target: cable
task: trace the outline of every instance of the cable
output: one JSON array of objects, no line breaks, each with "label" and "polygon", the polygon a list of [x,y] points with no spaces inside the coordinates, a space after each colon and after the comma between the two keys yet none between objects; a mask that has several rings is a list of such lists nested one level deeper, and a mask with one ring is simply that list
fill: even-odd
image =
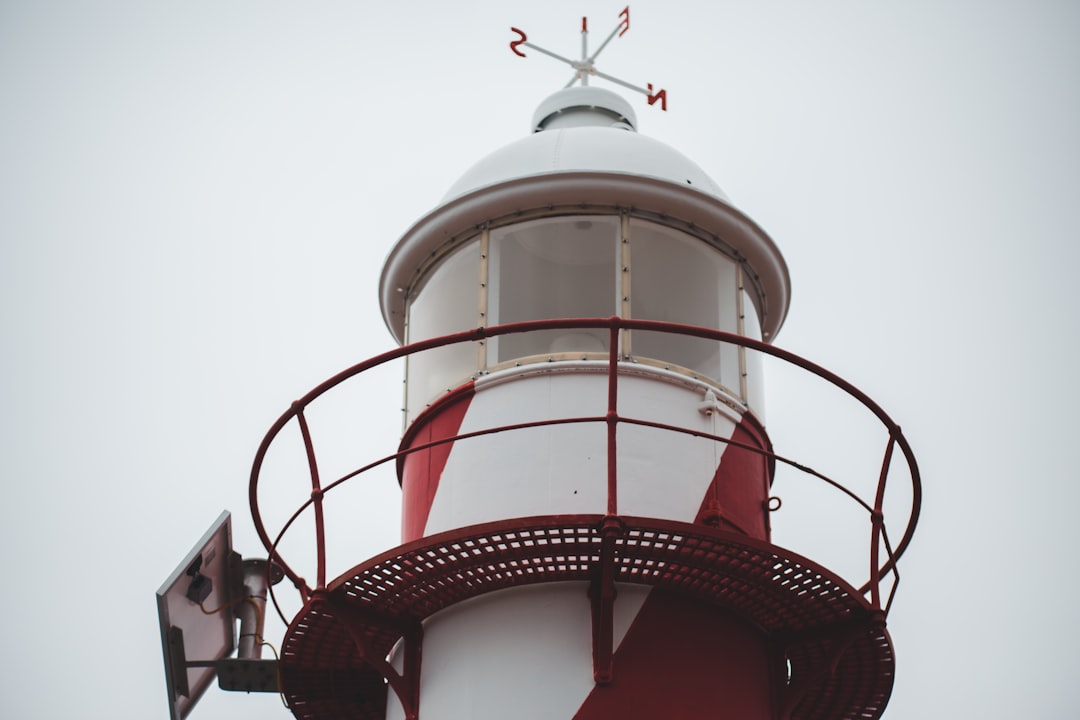
[{"label": "cable", "polygon": [[269,647],[273,654],[277,663],[277,673],[279,693],[278,693],[283,705],[286,709],[290,709],[286,696],[282,690],[280,657],[276,648],[269,642],[264,641],[260,644]]},{"label": "cable", "polygon": [[[207,610],[203,603],[199,603],[200,610],[207,615],[214,615],[242,602],[248,602],[255,610],[257,618],[257,627],[262,627],[264,620],[264,612],[253,596],[243,596],[234,599],[213,610]],[[284,707],[290,709],[286,696],[282,690],[280,656],[275,646],[260,635],[256,635],[256,641],[259,646],[269,647],[275,658],[279,692],[278,693]]]},{"label": "cable", "polygon": [[244,601],[251,601],[250,597],[245,596],[236,598],[213,610],[207,610],[202,602],[198,604],[202,612],[207,615],[212,615],[217,614],[230,607]]}]

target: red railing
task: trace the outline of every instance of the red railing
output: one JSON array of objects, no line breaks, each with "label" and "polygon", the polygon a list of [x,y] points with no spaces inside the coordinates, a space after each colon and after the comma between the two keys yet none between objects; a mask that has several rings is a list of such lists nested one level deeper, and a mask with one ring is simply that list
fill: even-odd
[{"label": "red railing", "polygon": [[[865,596],[869,591],[871,605],[888,613],[899,581],[897,563],[910,543],[916,527],[921,504],[921,481],[915,457],[900,428],[876,403],[850,383],[819,366],[785,350],[735,334],[680,324],[613,317],[604,319],[564,319],[521,322],[470,330],[403,346],[353,366],[323,382],[293,404],[271,427],[257,450],[249,483],[249,499],[255,528],[271,559],[278,563],[305,598],[314,590],[326,588],[326,538],[323,502],[327,492],[375,468],[415,452],[471,438],[539,426],[578,423],[606,423],[607,433],[607,514],[618,515],[617,427],[621,422],[691,435],[743,448],[818,479],[843,493],[866,511],[870,520],[869,575],[858,591]],[[605,415],[553,419],[493,427],[425,443],[381,457],[323,485],[305,412],[316,399],[353,377],[390,362],[431,349],[509,334],[556,329],[592,329],[607,328],[610,334],[607,367],[607,407]],[[849,488],[826,475],[786,457],[754,445],[682,427],[618,415],[619,333],[622,329],[686,335],[728,343],[766,354],[816,375],[857,400],[882,423],[889,433],[872,506]],[[268,450],[283,429],[294,417],[298,421],[310,476],[311,494],[287,520],[273,538],[268,534],[259,507],[259,481]],[[287,531],[309,507],[313,508],[317,564],[315,589],[281,557],[277,549]],[[894,451],[898,447],[906,462],[911,479],[911,504],[900,541],[893,547],[886,530],[883,509]],[[894,579],[883,609],[881,602],[881,581],[891,573]],[[886,558],[881,563],[880,546],[884,546]]]}]

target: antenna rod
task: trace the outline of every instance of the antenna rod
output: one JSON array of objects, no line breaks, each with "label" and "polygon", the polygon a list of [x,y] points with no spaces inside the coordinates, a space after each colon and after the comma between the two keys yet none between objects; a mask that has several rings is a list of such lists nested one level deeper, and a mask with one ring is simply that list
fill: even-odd
[{"label": "antenna rod", "polygon": [[587,59],[587,62],[591,64],[605,48],[617,35],[621,35],[620,30],[624,24],[620,21],[619,25],[617,25],[592,56]]},{"label": "antenna rod", "polygon": [[[588,36],[587,21],[587,17],[582,17],[581,44],[581,62],[583,66],[588,67],[589,61],[588,57],[587,42]],[[583,86],[588,86],[588,78],[587,73],[583,73],[579,71],[579,76],[581,77]]]}]

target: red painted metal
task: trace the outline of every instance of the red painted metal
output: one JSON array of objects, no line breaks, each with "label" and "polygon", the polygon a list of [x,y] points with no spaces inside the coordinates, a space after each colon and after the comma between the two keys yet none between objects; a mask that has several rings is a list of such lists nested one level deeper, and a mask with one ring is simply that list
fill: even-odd
[{"label": "red painted metal", "polygon": [[666,89],[661,89],[654,91],[654,87],[652,83],[647,83],[647,91],[648,89],[647,97],[648,104],[652,107],[659,99],[662,111],[667,111],[667,98]]},{"label": "red painted metal", "polygon": [[[282,655],[282,683],[297,718],[384,717],[386,700],[371,683],[372,672],[384,678],[411,718],[418,718],[421,621],[451,604],[495,590],[540,582],[578,580],[591,589],[594,614],[594,674],[599,685],[610,682],[619,665],[611,640],[611,606],[617,581],[643,584],[709,604],[761,630],[791,668],[791,677],[776,685],[782,717],[809,719],[878,717],[891,691],[894,656],[884,623],[899,581],[896,565],[912,540],[921,504],[921,480],[914,456],[898,425],[870,398],[836,375],[789,352],[734,334],[673,323],[615,318],[532,321],[475,329],[401,347],[356,365],[327,380],[296,402],[273,425],[257,451],[248,488],[254,524],[264,546],[300,591],[305,606],[290,625]],[[326,392],[369,369],[417,352],[521,331],[609,328],[608,394],[606,414],[507,425],[408,444],[325,485],[321,482],[304,410]],[[360,565],[327,584],[322,504],[334,488],[390,461],[406,463],[410,456],[450,443],[532,427],[583,422],[607,424],[607,516],[560,516],[516,519],[474,526],[415,540]],[[723,437],[618,414],[618,380],[622,366],[617,341],[621,330],[655,331],[700,337],[737,345],[778,358],[823,379],[860,402],[887,428],[889,436],[872,506],[838,481],[778,454],[758,437]],[[841,491],[870,515],[869,577],[859,589],[811,561],[767,542],[768,530],[736,523],[714,526],[618,516],[617,426],[623,422],[716,440],[764,463],[789,465]],[[294,417],[298,422],[309,465],[311,494],[271,540],[258,507],[260,473],[269,446]],[[277,552],[282,537],[310,505],[316,518],[316,586],[314,590]],[[905,459],[911,482],[911,506],[900,541],[893,548],[881,510],[896,448]],[[386,663],[386,655],[397,641],[405,642],[405,667],[400,675]],[[882,608],[880,584],[889,573],[895,578]],[[767,486],[761,501],[766,522],[770,503]],[[723,497],[713,496],[719,517],[723,517]]]},{"label": "red painted metal", "polygon": [[614,655],[612,673],[616,682],[594,687],[574,715],[574,720],[607,720],[626,718],[663,718],[667,720],[753,720],[759,718],[774,720],[772,682],[780,669],[770,656],[768,639],[755,627],[717,610],[715,605],[690,599],[676,592],[655,588],[649,593]]},{"label": "red painted metal", "polygon": [[619,421],[618,410],[618,369],[619,351],[618,342],[619,336],[618,317],[609,318],[612,323],[609,335],[608,388],[607,400],[608,404],[606,417],[607,427],[607,513],[614,516],[618,514],[617,449],[617,426]]},{"label": "red painted metal", "polygon": [[[768,480],[773,475],[764,466],[766,461],[761,452],[765,446],[764,434],[755,433],[754,423],[743,421],[735,428],[722,461],[718,467],[696,516],[695,522],[738,532],[763,540],[769,540],[768,499],[769,485]],[[750,478],[762,478],[761,486],[755,487],[744,481]]]},{"label": "red painted metal", "polygon": [[871,515],[872,523],[870,554],[870,577],[869,581],[872,601],[875,607],[880,607],[880,576],[878,559],[880,543],[883,530],[883,508],[885,484],[891,462],[894,445],[893,438],[891,434],[886,448],[875,496],[874,508]]},{"label": "red painted metal", "polygon": [[312,488],[311,493],[311,498],[314,507],[317,555],[317,582],[316,589],[321,589],[325,587],[325,534],[324,515],[322,501],[323,495],[317,463],[309,427],[302,408],[297,408],[296,415],[303,439],[306,457],[308,462]]},{"label": "red painted metal", "polygon": [[[325,597],[318,592],[293,621],[281,650],[282,687],[298,719],[368,718],[348,688],[333,688],[331,679],[363,667],[372,659],[384,657],[407,630],[448,606],[492,591],[546,582],[581,581],[585,589],[601,570],[605,540],[612,543],[611,566],[612,581],[648,585],[713,607],[756,628],[779,646],[792,668],[787,703],[798,712],[792,717],[819,719],[875,717],[891,692],[893,657],[882,614],[851,586],[811,560],[753,538],[704,526],[645,518],[587,515],[512,519],[449,531],[395,548],[352,569],[330,584]],[[827,673],[827,682],[814,681],[822,664],[844,666],[845,673]],[[301,709],[310,697],[321,698],[320,712],[309,713]],[[326,668],[325,679],[305,671],[311,666]],[[842,653],[835,651],[838,633],[848,645]],[[402,694],[416,680],[401,678]]]},{"label": "red painted metal", "polygon": [[595,682],[601,685],[610,684],[613,674],[614,634],[614,613],[616,560],[615,555],[617,539],[625,534],[625,528],[621,520],[615,516],[607,516],[602,521],[600,527],[600,549],[598,563],[589,591],[592,608],[593,636],[593,665]]},{"label": "red painted metal", "polygon": [[402,542],[408,542],[422,536],[441,477],[454,443],[449,442],[433,445],[423,450],[413,451],[415,447],[459,436],[461,426],[473,395],[474,384],[470,382],[445,395],[418,417],[409,428],[398,449],[407,453],[400,456],[398,462],[398,474],[402,489]]},{"label": "red painted metal", "polygon": [[511,27],[511,31],[519,36],[519,39],[509,42],[510,49],[517,55],[521,57],[526,57],[525,53],[519,50],[517,47],[527,42],[527,37],[525,33],[519,29]]},{"label": "red painted metal", "polygon": [[[897,424],[871,399],[851,384],[833,373],[792,353],[756,340],[725,332],[668,322],[623,319],[614,317],[605,319],[566,319],[529,321],[474,329],[420,342],[394,349],[353,366],[325,381],[297,401],[275,422],[261,443],[254,460],[249,487],[249,498],[254,524],[261,541],[296,586],[306,595],[310,594],[304,581],[275,550],[284,533],[313,501],[305,502],[283,527],[281,533],[272,541],[264,525],[258,505],[258,488],[259,474],[269,446],[289,421],[327,391],[370,369],[411,354],[456,343],[476,341],[507,334],[554,329],[587,329],[602,328],[656,331],[706,338],[741,346],[773,356],[823,379],[856,399],[881,421],[903,454],[910,472],[912,485],[912,506],[900,542],[887,553],[887,560],[876,569],[878,580],[895,569],[895,564],[909,545],[917,523],[921,501],[921,481],[913,452]],[[541,425],[581,422],[611,422],[612,418],[604,417],[563,418],[546,421],[502,426],[411,448],[413,452],[441,443]],[[872,514],[874,510],[864,501],[841,484],[819,472],[778,454],[756,449],[772,461],[787,464],[825,482],[841,491]],[[666,429],[734,444],[732,440],[646,420],[616,416],[615,421]],[[324,494],[343,482],[407,453],[400,452],[382,458],[344,476],[323,489]],[[865,592],[874,580],[873,575],[862,588]],[[883,524],[881,537],[888,538]]]}]

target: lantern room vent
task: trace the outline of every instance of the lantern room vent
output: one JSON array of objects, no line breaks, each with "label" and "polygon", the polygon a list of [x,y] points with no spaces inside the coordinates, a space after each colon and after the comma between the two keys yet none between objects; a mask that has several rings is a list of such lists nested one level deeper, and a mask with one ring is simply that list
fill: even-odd
[{"label": "lantern room vent", "polygon": [[571,127],[613,127],[636,132],[637,128],[636,116],[629,102],[613,92],[601,88],[589,86],[578,86],[564,89],[550,96],[540,104],[533,116],[533,132]]}]

